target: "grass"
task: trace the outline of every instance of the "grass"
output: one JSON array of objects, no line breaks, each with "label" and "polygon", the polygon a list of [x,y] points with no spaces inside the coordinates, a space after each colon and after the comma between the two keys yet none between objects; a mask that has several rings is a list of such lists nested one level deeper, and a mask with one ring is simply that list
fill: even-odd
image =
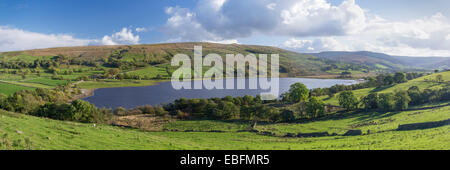
[{"label": "grass", "polygon": [[35,88],[23,86],[17,85],[6,83],[1,83],[0,81],[0,93],[2,94],[9,95],[13,94],[18,91],[25,90],[31,90]]},{"label": "grass", "polygon": [[79,88],[86,89],[106,88],[119,87],[130,87],[145,86],[149,86],[154,85],[162,81],[156,80],[100,80],[98,81],[89,81],[83,82],[79,84],[78,85]]},{"label": "grass", "polygon": [[[282,135],[288,133],[300,133],[325,132],[343,134],[348,130],[353,129],[360,129],[364,132],[371,131],[371,133],[390,131],[394,130],[401,124],[405,124],[425,122],[438,121],[450,119],[450,106],[433,109],[412,111],[394,112],[369,112],[347,113],[343,115],[336,115],[320,119],[316,121],[304,123],[284,124],[271,124],[259,126],[259,130],[270,131]],[[429,106],[421,106],[425,108]]]},{"label": "grass", "polygon": [[165,78],[169,78],[169,76],[165,68],[152,66],[150,66],[143,69],[135,70],[137,71],[128,72],[129,75],[135,75],[139,76],[144,77],[146,76],[150,78],[154,78],[158,75],[159,75]]},{"label": "grass", "polygon": [[53,86],[55,87],[61,85],[65,85],[69,82],[66,80],[54,80],[50,78],[42,77],[33,79],[29,80],[24,81],[26,82],[38,84],[41,84],[49,86]]},{"label": "grass", "polygon": [[[362,97],[366,96],[370,93],[374,92],[381,93],[389,93],[394,92],[400,90],[408,90],[410,87],[415,86],[420,87],[418,88],[422,90],[427,89],[438,89],[448,85],[447,82],[450,81],[450,71],[446,71],[446,72],[437,73],[426,76],[411,80],[407,82],[393,85],[392,86],[388,86],[376,88],[369,88],[354,90],[352,91],[356,97],[360,99]],[[322,96],[320,97],[325,103],[333,105],[339,105],[338,100],[339,92],[332,97],[326,96]],[[435,80],[437,75],[442,75],[444,81],[446,82],[436,82]]]},{"label": "grass", "polygon": [[219,131],[230,132],[234,132],[242,130],[248,130],[250,126],[250,123],[242,122],[223,121],[209,120],[191,120],[189,121],[177,121],[169,123],[163,126],[163,130],[164,129],[168,131]]},{"label": "grass", "polygon": [[[170,150],[217,149],[260,150],[267,149],[271,150],[304,149],[310,150],[317,149],[360,149],[364,150],[371,149],[449,149],[448,141],[450,140],[449,125],[431,129],[406,131],[387,131],[368,135],[348,137],[338,136],[311,138],[288,138],[265,136],[249,132],[226,132],[222,133],[200,132],[148,132],[105,125],[98,125],[69,122],[59,121],[0,111],[0,149],[73,149],[77,150],[92,149],[141,149]],[[432,117],[433,111],[428,111],[408,119],[407,117],[411,112],[398,113],[394,120],[402,123],[434,120],[443,119],[442,115],[449,115],[447,110],[440,110],[438,115]],[[363,114],[348,118],[343,118],[332,123],[324,121],[312,122],[304,125],[313,128],[318,128],[325,124],[327,129],[333,126],[347,126],[353,123],[359,117],[364,118]],[[239,125],[226,125],[234,122],[222,122],[200,121],[199,125],[208,124],[219,127],[228,126],[239,129]],[[194,121],[181,121],[182,126],[194,125]],[[389,129],[396,125],[393,123],[388,125],[382,125],[381,129]],[[302,131],[303,127],[293,124],[297,131]],[[271,127],[262,126],[266,129]],[[174,124],[169,126],[180,126]],[[204,127],[210,129],[208,125]]]}]

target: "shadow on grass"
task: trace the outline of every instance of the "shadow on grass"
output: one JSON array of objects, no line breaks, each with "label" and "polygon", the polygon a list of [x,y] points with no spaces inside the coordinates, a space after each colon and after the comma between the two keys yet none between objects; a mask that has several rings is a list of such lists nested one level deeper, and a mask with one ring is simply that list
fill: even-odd
[{"label": "shadow on grass", "polygon": [[450,125],[450,119],[445,120],[432,122],[417,123],[409,124],[398,125],[397,131],[401,131],[418,130],[428,129],[435,128]]},{"label": "shadow on grass", "polygon": [[386,89],[390,88],[396,85],[394,84],[386,86],[377,87],[369,92],[373,93],[385,90]]}]

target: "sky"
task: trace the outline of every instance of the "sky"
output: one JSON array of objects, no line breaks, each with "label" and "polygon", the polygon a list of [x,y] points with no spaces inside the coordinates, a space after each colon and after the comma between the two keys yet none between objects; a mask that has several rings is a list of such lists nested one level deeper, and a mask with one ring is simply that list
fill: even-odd
[{"label": "sky", "polygon": [[66,46],[142,44],[181,42],[205,42],[232,43],[274,46],[303,53],[327,51],[371,51],[404,56],[450,56],[450,6],[450,1],[446,0],[308,0],[153,0],[135,0],[129,1],[115,0],[0,0],[0,52]]}]

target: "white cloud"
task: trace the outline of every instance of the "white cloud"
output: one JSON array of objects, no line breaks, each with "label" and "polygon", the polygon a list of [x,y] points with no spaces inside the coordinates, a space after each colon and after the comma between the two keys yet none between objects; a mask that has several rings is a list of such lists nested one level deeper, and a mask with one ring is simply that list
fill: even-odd
[{"label": "white cloud", "polygon": [[124,28],[120,31],[115,33],[110,36],[107,36],[107,35],[102,38],[101,43],[103,45],[112,45],[129,44],[138,44],[140,39],[140,38],[138,35],[134,35],[131,29],[125,28]]},{"label": "white cloud", "polygon": [[276,3],[271,3],[266,6],[266,7],[271,10],[274,10],[277,5]]},{"label": "white cloud", "polygon": [[345,0],[338,6],[334,6],[324,0],[298,0],[293,3],[288,5],[286,9],[281,10],[281,17],[282,21],[278,28],[279,33],[294,36],[319,36],[342,35],[356,33],[364,29],[366,20],[365,11],[356,4],[354,0]]},{"label": "white cloud", "polygon": [[21,29],[8,27],[4,26],[0,26],[0,51],[11,51],[24,50],[45,48],[56,47],[79,46],[96,45],[107,45],[130,44],[139,44],[139,36],[133,34],[131,29],[124,28],[120,31],[115,33],[110,36],[105,36],[101,39],[88,39],[76,38],[71,35],[67,34],[49,34],[39,33],[27,31]]},{"label": "white cloud", "polygon": [[164,27],[165,34],[190,40],[208,39],[217,40],[242,38],[251,36],[255,33],[261,33],[275,35],[300,36],[323,35],[343,35],[357,32],[364,28],[366,19],[364,11],[352,0],[346,0],[338,6],[334,6],[324,0],[293,0],[289,1],[275,0],[199,0],[197,6],[192,9],[176,7],[170,7],[166,9],[166,13],[170,16]]},{"label": "white cloud", "polygon": [[145,32],[148,30],[146,28],[142,27],[138,27],[134,30],[139,33],[140,32]]},{"label": "white cloud", "polygon": [[238,40],[234,39],[230,39],[230,40],[215,41],[204,40],[204,42],[216,43],[225,44],[239,44]]},{"label": "white cloud", "polygon": [[281,46],[282,47],[295,50],[297,51],[306,52],[330,51],[348,51],[350,48],[344,44],[339,42],[335,38],[331,37],[321,37],[323,38],[307,39],[300,39],[292,38],[284,42]]},{"label": "white cloud", "polygon": [[182,41],[215,41],[232,40],[251,37],[260,34],[268,36],[287,37],[291,38],[279,46],[306,52],[314,52],[326,50],[351,50],[356,51],[363,50],[381,52],[397,55],[428,56],[444,55],[450,57],[450,23],[447,17],[439,13],[435,15],[406,21],[389,21],[360,7],[354,0],[345,0],[336,6],[324,0],[229,0],[199,0],[196,6],[192,9],[176,7],[170,7],[165,10],[169,17],[162,30],[173,40]]},{"label": "white cloud", "polygon": [[[308,46],[297,47],[294,45],[290,45],[295,41],[290,40],[286,41],[282,46],[283,47],[296,50],[302,52],[313,52],[338,50],[357,51],[372,51],[385,53],[395,55],[420,56],[450,56],[450,38],[445,37],[450,34],[450,22],[448,18],[439,13],[432,16],[415,19],[403,22],[396,22],[388,21],[378,16],[374,16],[367,21],[365,29],[359,33],[343,36],[339,36],[331,37],[335,40],[334,45],[321,46],[327,44],[318,42],[323,42],[323,38],[317,37],[313,37],[309,39],[313,43],[305,44]],[[295,39],[298,42],[305,39],[300,37]]]},{"label": "white cloud", "polygon": [[24,30],[2,26],[0,26],[0,51],[9,51],[20,50],[33,49],[53,47],[60,46],[60,47],[67,46],[83,46],[88,44],[92,40],[74,38],[73,36],[66,34],[44,34],[26,31]]}]

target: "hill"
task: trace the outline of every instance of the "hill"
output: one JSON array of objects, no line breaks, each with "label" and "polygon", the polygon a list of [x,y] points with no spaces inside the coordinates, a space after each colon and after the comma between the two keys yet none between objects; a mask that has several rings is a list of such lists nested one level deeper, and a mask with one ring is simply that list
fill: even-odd
[{"label": "hill", "polygon": [[[169,64],[171,57],[179,53],[187,54],[192,56],[194,46],[203,46],[203,55],[214,53],[221,55],[223,57],[227,54],[236,54],[240,53],[245,55],[250,53],[257,54],[280,54],[280,70],[283,76],[295,77],[296,76],[311,76],[327,74],[332,74],[337,75],[343,71],[347,71],[349,66],[359,73],[368,70],[355,64],[336,62],[330,60],[324,59],[309,55],[302,54],[274,47],[266,46],[231,44],[201,43],[194,42],[190,43],[175,43],[161,44],[139,45],[98,46],[68,47],[41,49],[0,53],[0,61],[17,61],[32,62],[38,59],[43,60],[50,60],[53,56],[62,55],[67,57],[71,60],[75,60],[85,62],[102,62],[106,60],[112,55],[120,55],[120,60],[126,62],[132,62],[149,61],[155,64]],[[331,72],[325,69],[331,66],[335,66],[335,72]]]},{"label": "hill", "polygon": [[364,65],[376,69],[384,69],[398,71],[406,71],[423,70],[442,69],[446,69],[450,68],[450,58],[444,57],[419,57],[397,56],[393,56],[381,53],[370,52],[366,51],[353,52],[329,51],[330,52],[313,53],[309,54],[323,59],[327,59],[335,61],[347,62]]},{"label": "hill", "polygon": [[[360,98],[366,96],[370,93],[387,93],[394,92],[400,90],[408,90],[410,87],[415,86],[422,90],[427,89],[439,89],[449,85],[450,77],[450,71],[444,71],[446,72],[442,72],[429,75],[417,78],[404,83],[396,84],[389,86],[380,87],[376,88],[375,87],[369,88],[354,90],[353,91],[356,97]],[[339,105],[338,102],[338,95],[340,94],[337,94],[332,97],[324,96],[322,96],[322,99],[327,103],[333,105]],[[435,81],[438,75],[442,75],[443,82],[439,82]]]},{"label": "hill", "polygon": [[[0,149],[32,149],[36,150],[47,149],[55,150],[70,149],[136,149],[141,150],[156,149],[189,149],[220,149],[257,150],[320,149],[354,149],[358,150],[389,149],[448,149],[449,134],[450,126],[441,126],[430,128],[401,131],[397,130],[398,125],[412,123],[435,122],[449,119],[450,106],[440,108],[415,111],[380,113],[376,112],[340,115],[309,122],[302,122],[286,124],[260,124],[256,129],[272,133],[276,136],[269,136],[258,133],[245,132],[249,124],[221,121],[178,121],[165,125],[166,130],[183,130],[177,132],[171,131],[149,132],[133,129],[117,127],[106,125],[97,125],[53,120],[8,112],[0,110]],[[337,133],[337,136],[289,138],[283,136],[289,133],[301,133],[324,132]],[[357,136],[342,136],[349,129],[362,129],[365,135]],[[185,129],[194,130],[193,132],[184,132]],[[224,132],[206,132],[212,130]],[[370,135],[365,132],[371,130]]]}]

